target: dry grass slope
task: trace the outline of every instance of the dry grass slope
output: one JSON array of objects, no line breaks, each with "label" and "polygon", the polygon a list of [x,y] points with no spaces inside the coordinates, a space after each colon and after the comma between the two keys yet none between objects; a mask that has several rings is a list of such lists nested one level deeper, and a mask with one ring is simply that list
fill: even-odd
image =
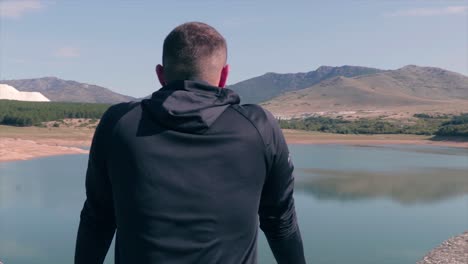
[{"label": "dry grass slope", "polygon": [[284,117],[295,117],[315,115],[336,116],[340,115],[348,118],[365,117],[374,117],[383,116],[393,118],[406,118],[411,116],[415,113],[442,113],[457,114],[468,111],[468,77],[441,69],[429,67],[407,66],[400,69],[349,78],[340,76],[323,81],[308,88],[287,93],[262,104],[277,116]]}]

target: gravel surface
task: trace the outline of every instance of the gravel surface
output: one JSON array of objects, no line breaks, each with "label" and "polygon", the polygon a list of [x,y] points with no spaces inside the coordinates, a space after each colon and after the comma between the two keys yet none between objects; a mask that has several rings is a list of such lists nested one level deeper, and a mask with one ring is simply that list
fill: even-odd
[{"label": "gravel surface", "polygon": [[468,231],[460,235],[449,239],[428,253],[421,261],[417,262],[417,264],[468,264]]}]

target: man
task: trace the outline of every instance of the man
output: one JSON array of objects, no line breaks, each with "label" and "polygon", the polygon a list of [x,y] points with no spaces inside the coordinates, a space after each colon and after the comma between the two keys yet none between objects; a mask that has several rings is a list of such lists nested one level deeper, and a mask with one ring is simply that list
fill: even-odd
[{"label": "man", "polygon": [[302,242],[296,219],[293,196],[293,167],[283,135],[273,116],[257,105],[239,105],[239,97],[232,90],[224,89],[228,73],[226,40],[213,28],[203,23],[193,22],[179,25],[165,38],[163,50],[163,65],[158,65],[156,71],[162,88],[141,102],[125,103],[112,106],[104,115],[95,133],[90,152],[86,181],[87,198],[82,211],[76,246],[75,264],[102,263],[116,230],[115,263],[221,263],[225,264],[256,263],[258,219],[278,263],[305,263]]}]

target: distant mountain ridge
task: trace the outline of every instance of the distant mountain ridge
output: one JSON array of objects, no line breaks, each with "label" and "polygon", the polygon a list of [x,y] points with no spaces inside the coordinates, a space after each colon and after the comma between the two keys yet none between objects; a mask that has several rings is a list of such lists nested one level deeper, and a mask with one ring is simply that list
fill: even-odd
[{"label": "distant mountain ridge", "polygon": [[12,80],[0,80],[0,83],[10,85],[20,91],[37,92],[41,93],[52,101],[71,102],[105,103],[109,103],[112,104],[122,102],[135,100],[134,97],[124,95],[111,91],[112,90],[97,85],[87,84],[69,80],[63,80],[56,77],[45,77],[41,78]]},{"label": "distant mountain ridge", "polygon": [[[279,117],[308,116],[318,114],[335,112],[336,116],[341,115],[347,116],[360,111],[370,113],[375,117],[396,115],[404,112],[407,117],[416,112],[421,113],[435,112],[444,113],[468,112],[468,77],[457,73],[434,67],[424,67],[410,65],[394,70],[383,70],[372,68],[356,66],[342,66],[338,67],[322,66],[313,71],[302,73],[293,73],[285,74],[269,73],[228,86],[241,96],[241,103],[259,103]],[[39,92],[52,101],[106,103],[112,104],[127,101],[140,100],[132,97],[116,93],[104,87],[72,81],[67,81],[52,76],[43,78],[0,81],[0,84],[11,85],[20,91]]]},{"label": "distant mountain ridge", "polygon": [[344,113],[344,114],[359,111],[373,112],[377,115],[384,114],[427,112],[451,113],[468,112],[468,77],[457,73],[434,67],[424,67],[409,65],[399,69],[382,71],[371,74],[349,77],[340,76],[325,80],[308,88],[286,93],[261,104],[268,109],[279,116],[305,116],[318,113],[322,114],[327,112]]},{"label": "distant mountain ridge", "polygon": [[241,103],[260,103],[268,100],[287,92],[294,91],[310,87],[324,80],[332,78],[337,76],[352,77],[363,75],[378,73],[384,71],[379,69],[366,67],[345,65],[340,67],[322,66],[313,71],[302,73],[289,73],[283,74],[273,73],[269,73],[243,81],[234,84],[227,87],[237,92],[241,98]]}]

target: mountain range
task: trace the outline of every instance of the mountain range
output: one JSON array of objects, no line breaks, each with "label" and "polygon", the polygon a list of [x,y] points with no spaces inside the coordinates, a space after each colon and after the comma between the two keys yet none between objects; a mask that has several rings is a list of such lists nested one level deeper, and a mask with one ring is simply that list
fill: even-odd
[{"label": "mountain range", "polygon": [[54,77],[42,77],[44,78],[12,80],[2,80],[0,83],[10,85],[20,91],[33,92],[39,92],[52,101],[73,102],[105,103],[117,103],[127,101],[135,100],[134,97],[124,95],[111,91],[110,89],[95,85],[82,83],[68,80],[64,80]]},{"label": "mountain range", "polygon": [[382,71],[369,74],[352,77],[339,76],[327,79],[310,87],[303,89],[282,94],[261,104],[278,116],[288,117],[316,115],[325,115],[329,116],[350,115],[356,117],[363,117],[390,116],[395,118],[406,117],[418,112],[425,113],[429,112],[436,113],[453,113],[468,112],[468,77],[439,68],[409,65],[399,69]]},{"label": "mountain range", "polygon": [[310,87],[324,80],[338,76],[351,77],[376,73],[383,71],[381,70],[373,68],[354,66],[346,66],[348,65],[339,67],[322,66],[313,71],[302,73],[289,73],[283,74],[273,73],[269,73],[243,81],[227,87],[239,93],[242,103],[259,103],[273,98],[285,92],[294,91]]},{"label": "mountain range", "polygon": [[[298,73],[269,73],[227,86],[239,94],[241,98],[241,103],[259,103],[272,112],[277,116],[286,118],[316,115],[341,116],[379,116],[400,117],[408,116],[414,113],[438,112],[443,113],[453,113],[468,112],[468,77],[460,74],[439,68],[410,65],[394,70],[384,70],[366,67],[345,65],[338,67],[322,66],[313,71]],[[40,92],[52,101],[84,102],[101,103],[115,103],[139,99],[116,93],[106,88],[95,85],[64,80],[54,77],[46,77],[36,79],[10,80],[0,81],[0,83],[11,85],[20,91]]]}]

